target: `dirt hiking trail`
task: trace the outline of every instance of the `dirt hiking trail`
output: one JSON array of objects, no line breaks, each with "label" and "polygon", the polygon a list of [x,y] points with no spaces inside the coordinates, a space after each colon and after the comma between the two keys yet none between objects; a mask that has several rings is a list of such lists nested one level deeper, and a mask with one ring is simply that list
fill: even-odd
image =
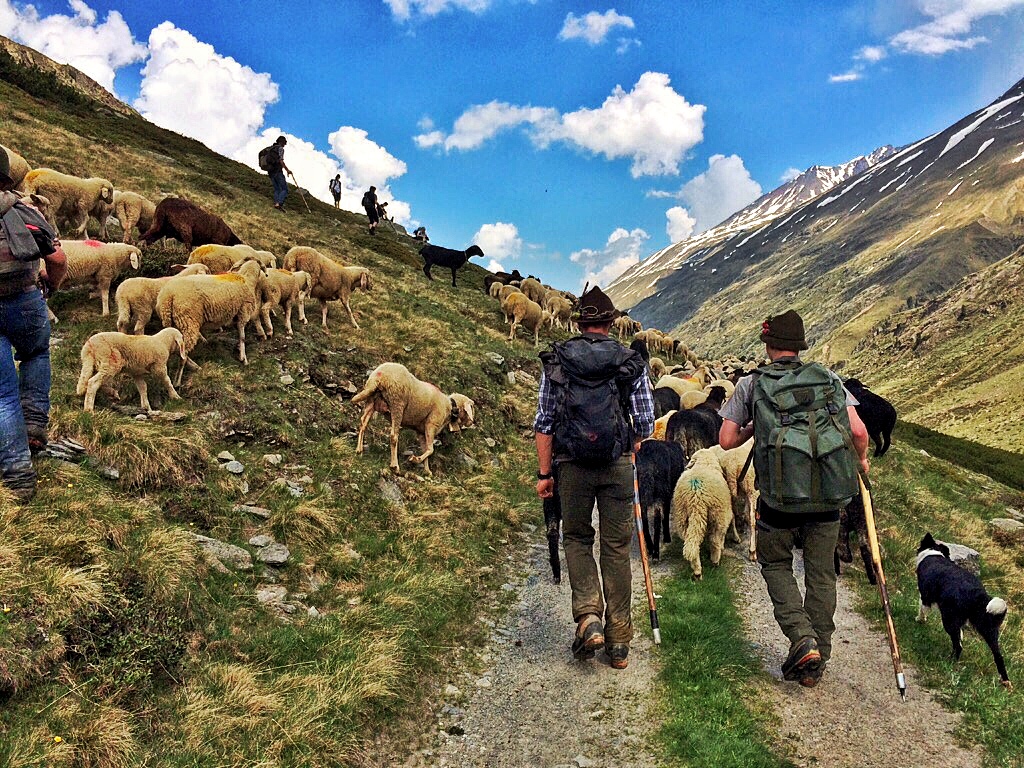
[{"label": "dirt hiking trail", "polygon": [[[635,637],[627,670],[612,670],[604,653],[584,663],[574,661],[569,652],[572,630],[569,585],[563,562],[563,584],[553,585],[542,531],[525,543],[505,589],[516,591],[516,601],[494,626],[489,644],[480,655],[485,671],[458,671],[442,694],[443,702],[436,711],[436,726],[421,740],[422,747],[405,761],[404,768],[652,768],[669,764],[657,756],[654,738],[662,718],[655,700],[660,663],[648,626],[642,574],[638,557],[633,560]],[[760,687],[778,718],[777,749],[799,766],[829,766],[833,768],[913,768],[937,764],[949,768],[979,768],[982,751],[959,748],[953,735],[959,720],[917,684],[915,670],[907,669],[909,701],[902,703],[895,689],[886,639],[853,610],[853,599],[842,579],[864,578],[858,571],[841,578],[834,654],[821,685],[812,690],[781,681],[780,665],[789,646],[776,624],[758,567],[744,560],[733,583],[749,639],[772,678]],[[654,567],[655,584],[682,565],[673,557]]]}]

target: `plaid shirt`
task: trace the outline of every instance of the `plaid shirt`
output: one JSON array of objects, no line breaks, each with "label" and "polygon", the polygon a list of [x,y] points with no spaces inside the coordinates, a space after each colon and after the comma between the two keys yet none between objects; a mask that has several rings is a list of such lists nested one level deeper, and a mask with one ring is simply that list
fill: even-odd
[{"label": "plaid shirt", "polygon": [[[636,439],[644,439],[652,434],[655,420],[653,396],[650,380],[645,369],[635,381],[630,394],[630,414],[633,431]],[[551,385],[542,369],[539,387],[538,407],[533,431],[548,435],[553,434],[556,405],[554,393]]]}]

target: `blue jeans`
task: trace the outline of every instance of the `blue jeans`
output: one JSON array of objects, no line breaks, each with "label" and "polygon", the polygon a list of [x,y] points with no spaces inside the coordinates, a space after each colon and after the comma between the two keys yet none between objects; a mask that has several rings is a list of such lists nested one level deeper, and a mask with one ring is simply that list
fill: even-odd
[{"label": "blue jeans", "polygon": [[275,204],[281,205],[285,202],[288,192],[287,182],[283,171],[279,170],[277,171],[271,171],[268,173],[273,185],[273,199]]},{"label": "blue jeans", "polygon": [[[33,487],[36,479],[28,443],[29,432],[41,438],[45,436],[48,422],[51,375],[49,346],[50,325],[44,299],[39,289],[0,299],[0,471],[5,484],[13,488]],[[20,362],[20,370],[15,367],[14,358]]]}]

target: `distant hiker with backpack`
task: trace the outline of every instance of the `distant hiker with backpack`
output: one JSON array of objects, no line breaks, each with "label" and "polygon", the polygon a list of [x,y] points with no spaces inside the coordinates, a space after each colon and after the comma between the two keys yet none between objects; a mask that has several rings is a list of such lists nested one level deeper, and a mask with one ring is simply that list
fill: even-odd
[{"label": "distant hiker with backpack", "polygon": [[[584,293],[573,316],[582,335],[556,344],[540,355],[543,365],[534,430],[538,458],[537,493],[541,499],[551,498],[556,484],[561,502],[565,556],[572,594],[572,616],[577,625],[571,651],[579,660],[589,659],[604,646],[613,669],[626,669],[632,636],[630,551],[634,531],[632,454],[654,429],[654,403],[646,366],[640,355],[608,337],[612,322],[619,314],[610,300],[598,287]],[[591,517],[596,501],[600,525],[600,574],[593,555],[595,535]]]},{"label": "distant hiker with backpack", "polygon": [[335,178],[330,180],[329,185],[329,189],[334,199],[334,206],[336,209],[340,208],[340,200],[342,188],[342,184],[340,178],[340,174],[337,174]]},{"label": "distant hiker with backpack", "polygon": [[[724,420],[718,438],[723,449],[737,448],[753,436],[752,457],[758,491],[757,555],[778,624],[790,642],[790,651],[782,666],[783,678],[811,688],[818,683],[831,654],[836,604],[836,576],[832,557],[838,540],[840,510],[858,493],[858,471],[868,472],[868,433],[855,408],[857,401],[844,389],[840,377],[819,363],[801,363],[798,353],[807,348],[802,317],[791,310],[763,322],[760,338],[772,363],[741,379],[720,413]],[[806,598],[801,597],[793,571],[793,549],[803,548]]]},{"label": "distant hiker with backpack", "polygon": [[286,137],[282,135],[278,137],[275,143],[261,150],[258,157],[259,167],[268,173],[273,185],[273,192],[274,208],[283,211],[288,192],[287,182],[284,173],[292,174],[284,161],[284,150],[287,143]]},{"label": "distant hiker with backpack", "polygon": [[376,190],[376,186],[370,186],[363,196],[361,202],[369,221],[369,234],[375,235],[379,220]]},{"label": "distant hiker with backpack", "polygon": [[[6,151],[0,147],[0,475],[3,483],[19,501],[28,502],[35,493],[37,478],[31,456],[46,448],[50,403],[51,372],[50,355],[50,324],[41,285],[50,291],[58,289],[66,274],[66,259],[55,234],[42,216],[33,208],[19,202],[20,194],[12,191],[14,184]],[[16,368],[15,357],[21,364]]]}]

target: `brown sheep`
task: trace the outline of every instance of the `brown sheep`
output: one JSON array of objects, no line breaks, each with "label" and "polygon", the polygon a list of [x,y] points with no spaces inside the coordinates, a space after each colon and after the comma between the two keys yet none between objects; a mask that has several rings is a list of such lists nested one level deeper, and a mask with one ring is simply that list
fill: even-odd
[{"label": "brown sheep", "polygon": [[172,197],[163,199],[155,208],[152,225],[140,239],[143,244],[150,245],[164,237],[176,239],[185,244],[188,249],[205,244],[236,245],[242,242],[221,218],[204,210],[197,205],[185,199]]}]

